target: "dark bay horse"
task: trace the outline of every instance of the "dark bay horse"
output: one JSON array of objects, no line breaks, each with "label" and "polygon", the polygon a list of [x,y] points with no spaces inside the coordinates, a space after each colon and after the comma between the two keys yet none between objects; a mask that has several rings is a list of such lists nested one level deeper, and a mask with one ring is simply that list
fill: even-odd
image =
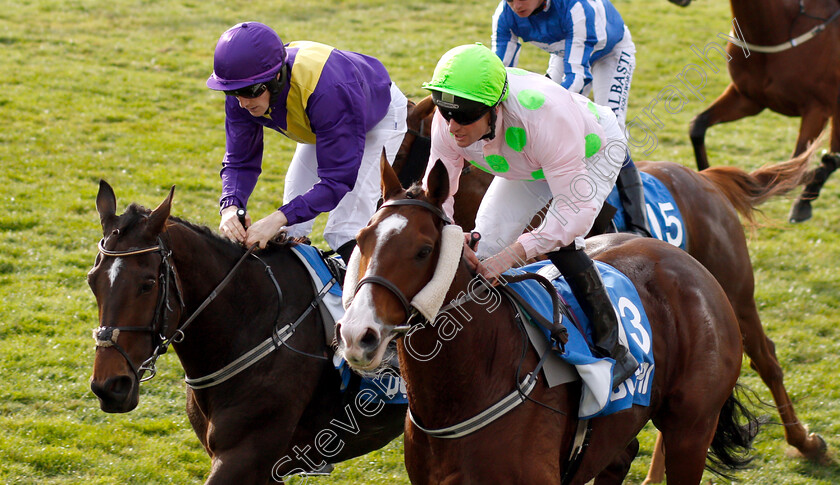
[{"label": "dark bay horse", "polygon": [[[195,379],[215,373],[263,343],[272,352],[227,380],[217,378],[218,385],[200,388],[187,387],[187,412],[193,429],[213,462],[207,484],[265,484],[298,470],[310,471],[325,463],[336,463],[382,447],[402,432],[406,406],[389,404],[376,409],[375,403],[360,404],[351,388],[342,394],[319,311],[306,311],[317,297],[308,272],[287,244],[269,248],[244,258],[245,250],[203,228],[170,216],[173,190],[153,212],[133,204],[121,215],[116,215],[116,198],[110,186],[102,181],[96,201],[104,235],[95,265],[87,277],[98,304],[100,328],[94,333],[97,343],[91,386],[105,412],[129,412],[137,406],[139,399],[139,381],[145,370],[154,369],[154,357],[171,342],[188,377]],[[276,331],[292,321],[298,326],[286,332]],[[202,305],[210,294],[217,295],[205,309]],[[195,315],[188,328],[183,325]]]},{"label": "dark bay horse", "polygon": [[[440,208],[449,191],[447,171],[439,161],[431,172],[426,191],[417,186],[405,191],[387,163],[382,163],[384,204],[358,236],[358,249],[350,263],[359,262],[357,293],[337,329],[340,347],[349,363],[359,369],[370,370],[379,366],[384,347],[405,328],[410,302],[432,278],[438,279],[438,266],[458,265],[452,277],[438,280],[444,303],[460,299],[460,310],[451,312],[450,338],[442,339],[441,330],[426,322],[410,330],[413,349],[439,349],[434,358],[424,359],[406,350],[405,338],[398,341],[401,370],[406,381],[412,416],[429,428],[443,428],[477,415],[514,389],[521,368],[523,375],[536,367],[539,356],[526,344],[515,322],[515,310],[505,297],[488,306],[486,299],[460,297],[471,292],[472,275],[461,256],[462,235],[457,227],[454,244],[441,242],[446,232]],[[676,483],[699,484],[710,445],[722,463],[735,468],[745,462],[731,451],[748,449],[750,440],[731,412],[738,407],[732,393],[739,374],[742,348],[737,320],[724,292],[708,271],[684,252],[664,242],[622,234],[610,234],[591,239],[589,254],[627,274],[637,289],[651,323],[655,369],[650,407],[637,406],[611,415],[592,419],[588,448],[576,470],[561,483],[582,484],[597,476],[597,483],[621,483],[639,446],[634,436],[651,419],[665,436],[668,477]],[[412,421],[406,421],[405,458],[410,479],[417,484],[446,483],[560,483],[575,432],[581,388],[577,382],[548,389],[540,380],[529,397],[545,406],[527,401],[483,428],[454,440],[427,436]],[[618,461],[624,464],[621,469],[602,470]],[[439,263],[442,253],[455,256]]]},{"label": "dark bay horse", "polygon": [[[840,163],[840,120],[838,116],[840,89],[840,25],[840,3],[834,0],[730,0],[732,13],[741,32],[736,35],[750,45],[741,46],[729,42],[726,48],[729,58],[727,65],[732,82],[710,106],[690,122],[689,133],[694,149],[698,170],[709,167],[704,141],[706,130],[713,125],[755,115],[767,108],[783,115],[802,118],[793,155],[800,155],[816,139],[831,118],[830,153],[823,157],[821,165],[809,174],[810,181],[792,207],[789,218],[791,222],[801,222],[811,218],[811,201],[817,197],[825,181]],[[798,38],[815,28],[823,28],[811,39]]]},{"label": "dark bay horse", "polygon": [[[636,163],[640,170],[654,176],[666,186],[673,196],[684,219],[687,251],[713,275],[724,289],[736,314],[742,334],[745,354],[750,358],[750,364],[770,390],[783,424],[786,441],[808,459],[821,463],[827,456],[826,442],[816,433],[811,433],[799,420],[784,384],[783,372],[775,353],[775,345],[764,331],[754,297],[755,281],[745,234],[739,215],[749,223],[754,224],[756,208],[769,199],[787,193],[799,184],[808,168],[814,146],[794,159],[764,166],[749,173],[733,166],[717,166],[696,172],[676,163],[644,161]],[[424,99],[416,107],[408,122],[409,129],[419,130],[430,127],[434,105]],[[456,196],[456,206],[477,208],[488,182],[482,188],[474,186],[472,191],[462,194],[460,188]],[[454,219],[461,227],[472,229],[476,213],[455,213]],[[424,159],[419,152],[409,163],[422,165],[424,172],[429,154],[427,149]],[[660,473],[652,473],[651,477],[660,477]]]}]

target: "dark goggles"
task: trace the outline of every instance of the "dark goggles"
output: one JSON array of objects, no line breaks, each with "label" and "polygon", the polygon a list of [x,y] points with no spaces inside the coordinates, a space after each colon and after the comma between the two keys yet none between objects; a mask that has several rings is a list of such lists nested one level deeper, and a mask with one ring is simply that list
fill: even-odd
[{"label": "dark goggles", "polygon": [[460,125],[469,125],[476,122],[493,108],[479,102],[463,98],[459,96],[447,95],[437,91],[432,91],[432,98],[440,113],[447,122],[453,120]]},{"label": "dark goggles", "polygon": [[460,125],[464,126],[472,124],[476,122],[493,108],[486,107],[478,110],[454,110],[438,107],[439,110],[444,119],[448,122],[453,120]]},{"label": "dark goggles", "polygon": [[236,90],[224,91],[225,94],[229,96],[234,96],[246,98],[255,98],[260,96],[266,91],[267,87],[267,83],[258,83],[252,85],[241,88]]}]

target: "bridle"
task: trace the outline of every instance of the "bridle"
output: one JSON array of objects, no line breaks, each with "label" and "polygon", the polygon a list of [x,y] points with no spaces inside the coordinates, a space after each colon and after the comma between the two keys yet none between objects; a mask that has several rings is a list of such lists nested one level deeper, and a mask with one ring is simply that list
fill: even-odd
[{"label": "bridle", "polygon": [[[101,255],[112,257],[123,257],[158,252],[161,256],[158,299],[154,315],[149,326],[118,327],[102,326],[92,331],[97,347],[114,347],[125,359],[139,382],[148,381],[156,375],[156,361],[161,355],[165,354],[172,343],[179,343],[183,341],[186,329],[198,316],[218,295],[231,280],[236,271],[258,246],[254,244],[245,252],[225,277],[187,320],[167,338],[169,320],[166,313],[173,311],[169,303],[170,285],[174,282],[177,298],[181,308],[185,306],[179,279],[175,267],[171,261],[172,251],[168,248],[160,235],[157,240],[157,245],[144,248],[122,251],[107,250],[104,246],[105,240],[101,239],[97,247]],[[139,368],[135,366],[125,350],[117,342],[119,334],[125,331],[150,333],[154,340],[154,349],[151,356],[142,363]],[[280,306],[282,303],[282,292],[269,266],[264,262],[266,270],[278,293]],[[146,377],[142,376],[147,371],[151,374]]]},{"label": "bridle", "polygon": [[[413,325],[425,319],[417,309],[413,307],[403,292],[392,282],[384,277],[375,275],[365,277],[358,281],[354,290],[354,296],[358,293],[362,286],[366,284],[375,284],[381,286],[386,289],[395,296],[402,306],[406,316],[406,320],[403,324],[392,326],[386,325],[394,332],[401,336],[409,331]],[[442,209],[426,201],[415,199],[400,199],[389,201],[381,205],[376,212],[385,208],[397,206],[415,206],[423,208],[429,211],[446,225],[448,225],[452,223]]]},{"label": "bridle", "polygon": [[[175,268],[171,261],[172,251],[167,247],[163,238],[159,236],[157,240],[157,245],[143,248],[121,251],[106,250],[104,237],[98,244],[98,251],[102,256],[113,257],[124,257],[156,252],[160,253],[161,261],[159,268],[159,290],[157,304],[151,321],[148,326],[131,326],[123,327],[101,326],[93,330],[93,336],[96,341],[96,347],[113,347],[123,356],[134,373],[139,382],[147,381],[154,377],[156,373],[155,363],[158,357],[166,352],[171,343],[183,340],[183,329],[176,329],[172,337],[167,338],[169,320],[167,314],[174,311],[169,302],[170,287],[174,281],[175,292],[180,308],[184,307],[183,297],[178,276]],[[121,332],[137,332],[148,333],[152,336],[154,349],[151,356],[137,368],[127,353],[117,341]],[[148,371],[150,375],[144,378],[143,374]]]}]

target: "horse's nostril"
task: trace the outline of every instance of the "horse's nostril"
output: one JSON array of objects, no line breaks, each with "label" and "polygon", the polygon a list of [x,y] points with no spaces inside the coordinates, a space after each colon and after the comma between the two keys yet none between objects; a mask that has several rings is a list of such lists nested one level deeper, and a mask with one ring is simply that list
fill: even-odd
[{"label": "horse's nostril", "polygon": [[367,329],[365,333],[360,342],[363,347],[376,347],[378,344],[379,338],[376,332],[372,329]]},{"label": "horse's nostril", "polygon": [[344,345],[343,339],[341,333],[341,323],[336,323],[335,328],[335,338],[338,345],[340,346]]},{"label": "horse's nostril", "polygon": [[121,376],[113,379],[109,379],[111,382],[110,390],[113,394],[118,395],[127,395],[132,389],[133,385],[133,381],[130,377],[126,376]]},{"label": "horse's nostril", "polygon": [[118,399],[123,398],[131,392],[133,387],[133,380],[127,376],[116,377],[108,378],[103,384],[95,381],[91,381],[91,389],[94,394],[101,398]]}]

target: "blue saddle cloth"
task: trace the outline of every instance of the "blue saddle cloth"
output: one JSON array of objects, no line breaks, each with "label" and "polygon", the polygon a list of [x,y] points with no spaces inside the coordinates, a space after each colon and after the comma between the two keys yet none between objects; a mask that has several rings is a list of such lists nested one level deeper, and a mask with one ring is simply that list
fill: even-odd
[{"label": "blue saddle cloth", "polygon": [[[311,268],[320,280],[321,286],[329,284],[333,278],[332,274],[322,258],[321,253],[318,249],[310,245],[303,244],[292,245],[292,250],[296,252],[301,256],[303,261]],[[327,292],[340,298],[342,295],[340,284],[334,284]]]},{"label": "blue saddle cloth", "polygon": [[[638,293],[632,283],[625,275],[606,263],[595,261],[620,320],[632,354],[640,364],[635,374],[611,391],[610,388],[614,360],[610,358],[600,358],[593,356],[587,342],[592,342],[592,330],[588,320],[563,277],[554,278],[552,283],[562,298],[569,306],[586,335],[582,335],[575,324],[563,316],[563,323],[569,334],[569,341],[561,358],[575,367],[584,383],[579,413],[581,419],[611,414],[636,405],[648,406],[650,402],[650,394],[654,373],[654,365],[650,325]],[[535,281],[527,280],[508,285],[524,297],[536,311],[549,320],[553,319],[551,301],[544,288]],[[509,272],[515,274],[524,271],[534,273],[551,264],[549,261],[541,261]],[[548,340],[549,330],[540,327]]]},{"label": "blue saddle cloth", "polygon": [[[684,221],[673,197],[663,183],[651,175],[640,171],[643,186],[646,209],[651,232],[654,237],[685,250],[687,240]],[[613,220],[619,232],[627,231],[626,217],[625,212],[621,203],[617,188],[615,186],[605,201],[618,209]]]}]

